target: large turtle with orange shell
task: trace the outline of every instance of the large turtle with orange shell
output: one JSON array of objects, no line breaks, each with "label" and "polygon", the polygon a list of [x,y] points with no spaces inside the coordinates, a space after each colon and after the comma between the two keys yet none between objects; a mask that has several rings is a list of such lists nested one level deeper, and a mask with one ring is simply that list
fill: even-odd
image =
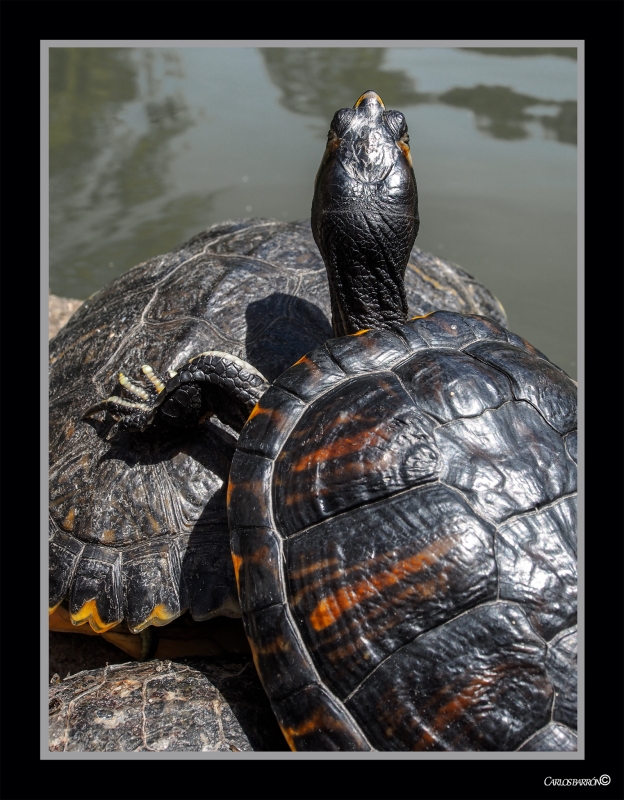
[{"label": "large turtle with orange shell", "polygon": [[[242,627],[227,623],[226,617],[241,617],[230,555],[225,490],[237,436],[248,412],[228,416],[227,407],[201,423],[190,435],[171,426],[153,426],[141,436],[122,429],[108,412],[84,414],[86,409],[100,407],[102,398],[115,393],[127,412],[163,387],[153,371],[143,387],[125,376],[118,385],[119,368],[134,376],[142,364],[152,364],[162,376],[170,375],[196,353],[208,350],[224,352],[252,363],[270,381],[305,353],[331,336],[331,306],[324,264],[313,239],[309,220],[296,223],[254,219],[219,223],[168,253],[136,266],[88,299],[50,344],[50,621],[54,631],[94,631],[136,656],[216,655],[248,650]],[[505,321],[502,306],[487,290],[458,267],[414,248],[406,271],[407,300],[412,313],[424,313],[438,307],[484,314]]]},{"label": "large turtle with orange shell", "polygon": [[214,374],[229,363],[224,353],[204,353],[187,364],[152,401],[127,410],[110,398],[109,407],[140,431],[167,419],[188,424],[227,402],[245,416],[255,395],[259,398],[239,436],[229,476],[228,518],[243,621],[260,677],[288,744],[295,750],[570,750],[576,748],[576,396],[575,383],[535,348],[488,317],[441,311],[409,319],[402,276],[418,229],[417,195],[404,116],[386,109],[375,92],[365,92],[353,107],[336,112],[315,186],[311,226],[328,271],[334,336],[266,386],[253,370],[235,360],[229,364],[241,383],[229,392]]}]

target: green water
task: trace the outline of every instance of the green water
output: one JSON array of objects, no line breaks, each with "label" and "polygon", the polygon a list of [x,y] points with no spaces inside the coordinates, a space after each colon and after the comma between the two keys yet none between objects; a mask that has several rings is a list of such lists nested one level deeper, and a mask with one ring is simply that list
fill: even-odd
[{"label": "green water", "polygon": [[293,220],[309,216],[314,176],[322,155],[329,121],[338,107],[351,106],[364,90],[375,89],[388,107],[402,110],[407,118],[420,201],[421,228],[416,245],[459,264],[493,290],[506,308],[510,329],[522,335],[576,378],[577,196],[576,103],[577,65],[574,49],[358,48],[205,48],[51,48],[50,53],[49,284],[55,294],[83,299],[140,261],[167,251],[209,225],[230,218],[257,216]]}]

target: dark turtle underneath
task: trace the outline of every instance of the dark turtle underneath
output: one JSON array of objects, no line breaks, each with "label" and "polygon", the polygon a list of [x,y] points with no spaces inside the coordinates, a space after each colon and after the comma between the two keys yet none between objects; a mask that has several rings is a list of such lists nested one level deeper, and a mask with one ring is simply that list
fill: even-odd
[{"label": "dark turtle underneath", "polygon": [[[131,634],[185,617],[169,639],[187,642],[181,654],[212,654],[210,620],[219,615],[240,616],[230,554],[224,491],[238,432],[244,420],[206,418],[192,436],[170,427],[149,430],[142,437],[113,427],[111,417],[82,419],[85,410],[116,390],[120,367],[133,378],[144,364],[151,364],[162,374],[178,369],[189,357],[206,350],[226,351],[249,361],[270,380],[331,334],[330,301],[325,269],[307,221],[291,224],[259,219],[218,224],[169,253],[139,265],[88,299],[50,344],[50,590],[51,628],[64,631],[86,623],[137,657],[142,650]],[[407,295],[412,313],[425,313],[435,306],[486,314],[504,321],[504,312],[496,299],[461,269],[415,249],[408,265]],[[187,637],[189,621],[203,621],[198,649]],[[162,642],[159,656],[174,657],[174,645]],[[138,400],[131,380],[124,391],[129,403]],[[154,643],[149,643],[143,654],[154,653]]]},{"label": "dark turtle underneath", "polygon": [[189,658],[183,662],[157,661],[120,664],[83,672],[51,685],[49,692],[49,749],[54,752],[111,751],[147,752],[211,751],[232,752],[257,750],[280,751],[288,750],[251,662],[247,660],[208,661]]}]

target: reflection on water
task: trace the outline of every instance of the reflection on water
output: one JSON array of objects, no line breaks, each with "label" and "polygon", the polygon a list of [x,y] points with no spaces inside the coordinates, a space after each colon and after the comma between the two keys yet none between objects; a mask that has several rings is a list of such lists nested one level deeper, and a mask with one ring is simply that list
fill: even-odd
[{"label": "reflection on water", "polygon": [[[532,134],[526,123],[539,123],[545,133],[561,142],[576,144],[577,134],[576,101],[559,102],[519,93],[505,86],[477,86],[473,88],[454,88],[444,93],[419,93],[411,77],[405,71],[384,69],[385,48],[332,49],[320,48],[272,48],[261,50],[270,77],[282,92],[280,103],[292,112],[329,120],[347,97],[357,98],[366,87],[373,88],[382,97],[387,108],[404,108],[412,105],[441,103],[474,111],[476,125],[479,130],[495,138],[509,140],[526,138]],[[550,55],[559,48],[493,48],[498,56]],[[566,48],[565,58],[576,57],[576,48]],[[461,48],[491,54],[488,48]],[[535,105],[545,109],[538,113],[526,111]],[[323,124],[321,133],[327,133]]]},{"label": "reflection on water", "polygon": [[575,371],[575,252],[576,130],[576,49],[570,48],[104,48],[50,48],[50,290],[59,295],[84,298],[132,266],[172,248],[213,223],[238,217],[263,216],[294,220],[309,216],[312,186],[328,124],[337,108],[351,105],[364,90],[374,89],[388,106],[408,115],[422,206],[420,246],[458,263],[497,293],[506,308],[511,325],[573,375]]},{"label": "reflection on water", "polygon": [[[558,102],[521,94],[503,86],[487,86],[479,85],[473,88],[455,88],[439,96],[437,101],[453,106],[470,109],[474,112],[476,124],[479,130],[496,138],[510,140],[527,138],[531,133],[526,123],[536,122],[541,124],[546,134],[563,143],[577,144],[577,104],[573,101]],[[537,105],[547,112],[533,113],[526,110]],[[554,116],[549,115],[551,110],[555,112]]]},{"label": "reflection on water", "polygon": [[271,79],[282,92],[279,102],[282,106],[296,113],[323,119],[322,135],[325,136],[328,123],[337,109],[344,106],[345,97],[356,99],[366,90],[373,88],[382,97],[387,108],[398,108],[423,102],[430,102],[430,96],[418,94],[411,78],[404,71],[383,69],[386,52],[386,48],[269,48],[260,50]]},{"label": "reflection on water", "polygon": [[[168,197],[173,142],[196,122],[182,91],[162,96],[158,68],[164,67],[165,74],[184,77],[180,55],[168,52],[158,65],[152,50],[139,51],[139,59],[131,48],[55,48],[50,53],[50,270],[63,269],[71,294],[84,298],[119,273],[118,264],[128,268],[171,247],[171,241],[182,241],[204,226],[216,192],[188,194],[180,198]],[[86,286],[87,290],[71,291],[71,285]],[[140,111],[148,124],[141,124],[136,111]],[[102,262],[104,240],[106,259]],[[146,254],[146,241],[151,252]]]},{"label": "reflection on water", "polygon": [[577,48],[555,47],[519,47],[499,48],[495,47],[487,48],[457,48],[467,52],[474,52],[489,56],[520,57],[535,57],[547,55],[565,58],[576,61],[577,59]]}]

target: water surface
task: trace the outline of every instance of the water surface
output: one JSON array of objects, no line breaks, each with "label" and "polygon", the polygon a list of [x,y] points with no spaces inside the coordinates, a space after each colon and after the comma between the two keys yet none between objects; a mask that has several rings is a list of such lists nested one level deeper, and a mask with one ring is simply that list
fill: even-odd
[{"label": "water surface", "polygon": [[329,121],[338,108],[351,105],[364,90],[375,89],[388,107],[402,110],[407,117],[420,201],[421,228],[416,245],[461,265],[497,295],[507,310],[510,329],[522,335],[576,378],[577,80],[576,50],[567,48],[145,48],[51,48],[50,53],[50,290],[57,295],[84,298],[139,262],[168,250],[213,223],[230,218],[260,216],[292,221],[309,216],[314,178],[322,154]]}]

